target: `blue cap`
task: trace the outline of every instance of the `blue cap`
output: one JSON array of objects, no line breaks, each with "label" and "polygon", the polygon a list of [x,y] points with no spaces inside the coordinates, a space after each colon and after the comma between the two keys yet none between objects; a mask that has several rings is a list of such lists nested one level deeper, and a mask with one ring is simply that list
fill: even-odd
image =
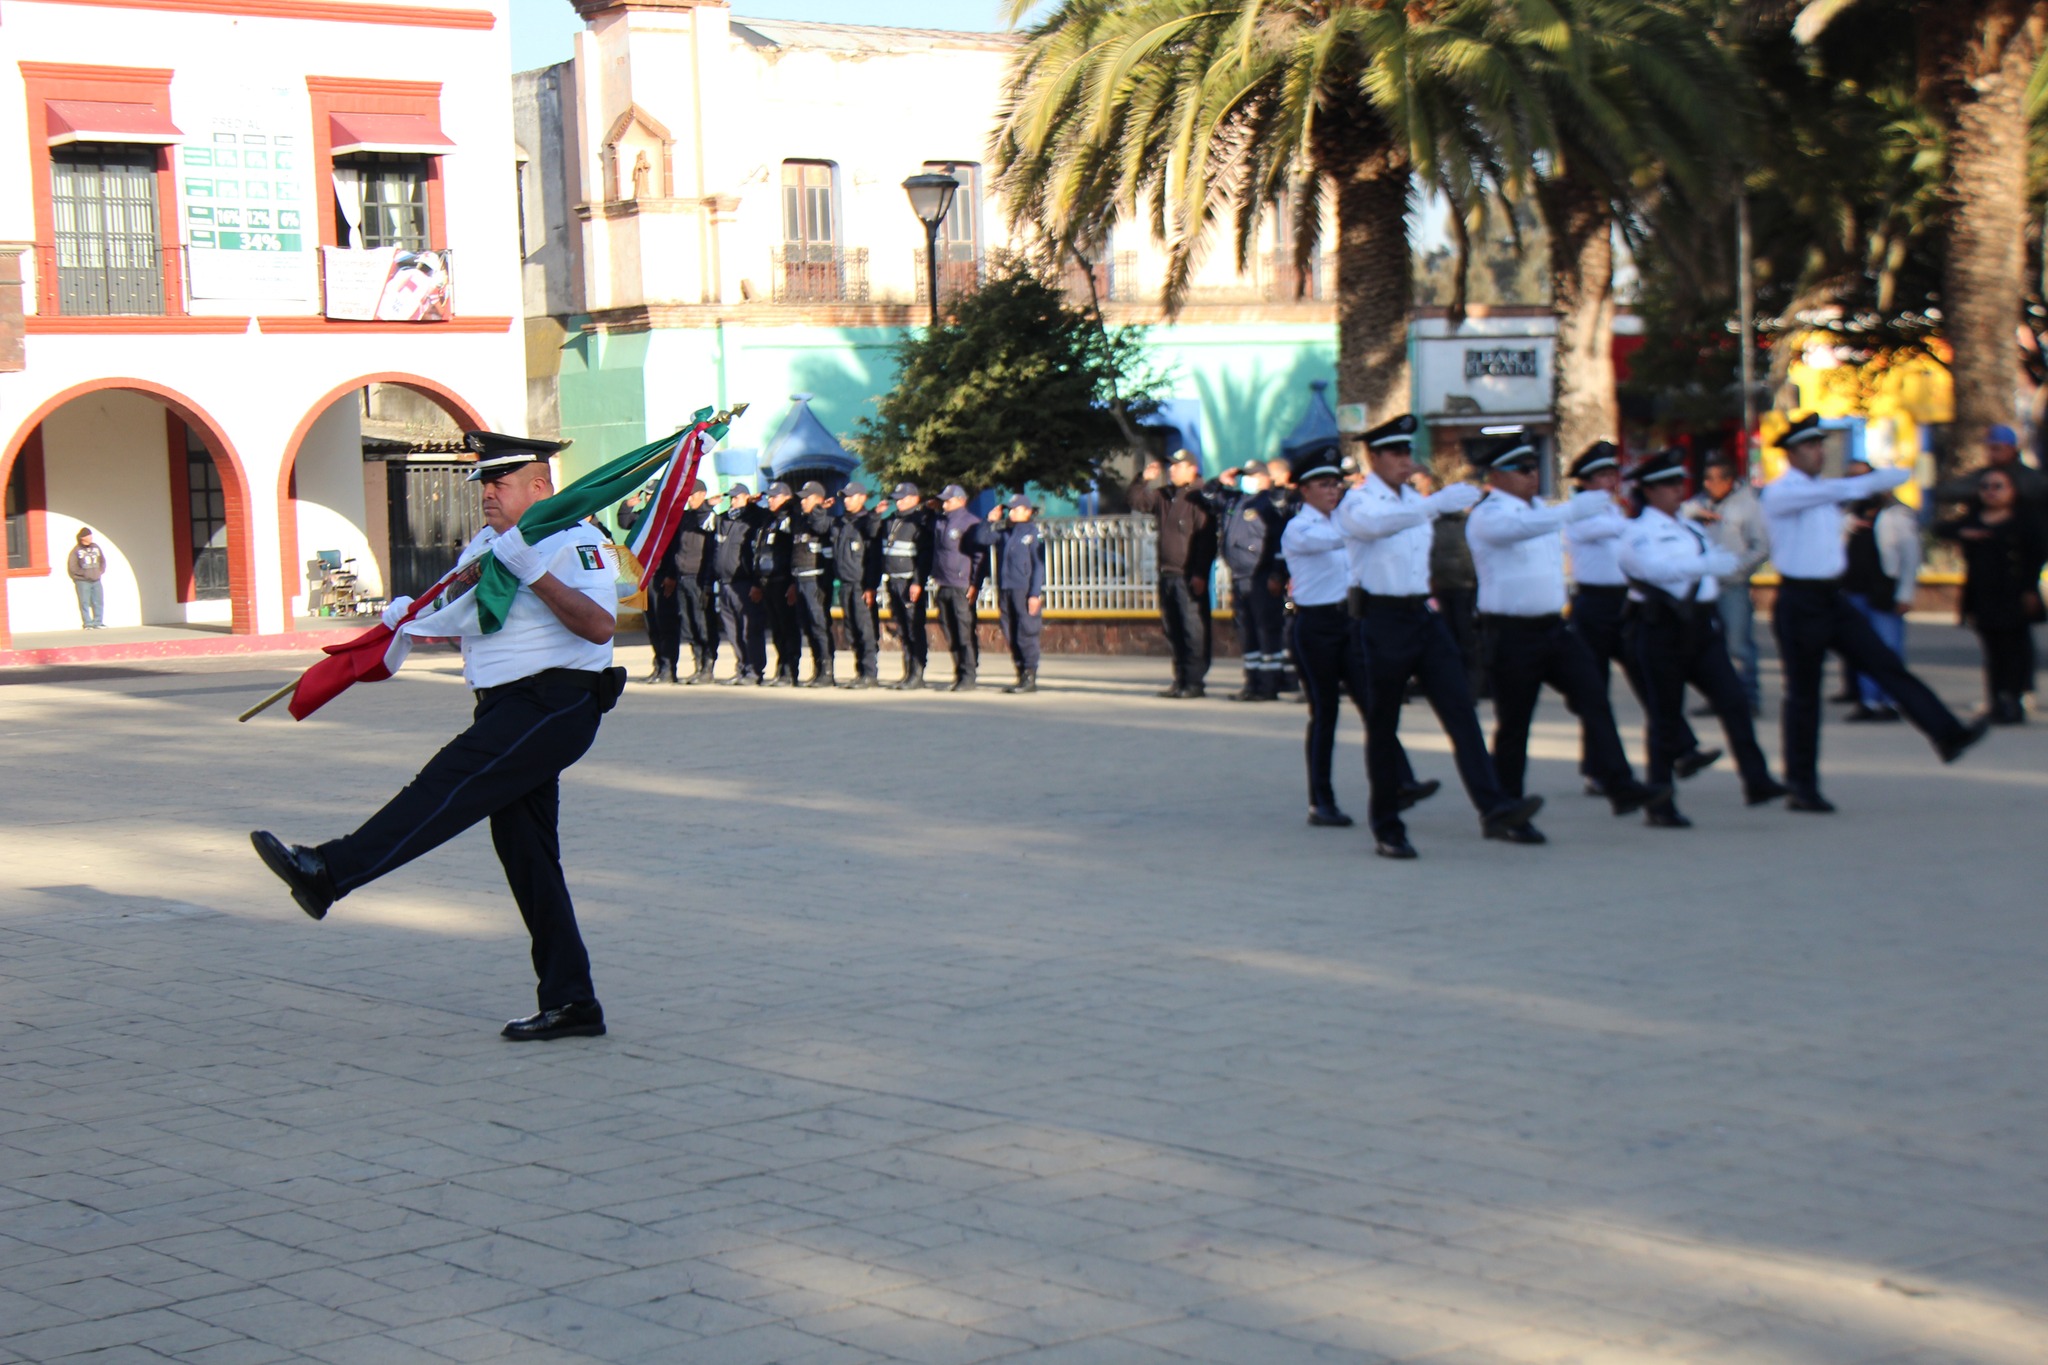
[{"label": "blue cap", "polygon": [[2018,442],[2014,428],[2001,424],[1989,427],[1985,439],[1987,444],[2011,446],[2017,448]]}]

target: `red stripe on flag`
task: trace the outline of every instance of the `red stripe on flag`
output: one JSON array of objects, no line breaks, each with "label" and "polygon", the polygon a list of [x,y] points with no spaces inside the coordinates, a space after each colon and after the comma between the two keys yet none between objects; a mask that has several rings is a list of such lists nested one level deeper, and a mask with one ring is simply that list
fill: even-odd
[{"label": "red stripe on flag", "polygon": [[654,505],[642,514],[653,517],[652,530],[645,544],[649,552],[643,560],[642,573],[638,586],[643,592],[656,571],[662,552],[679,526],[686,502],[695,485],[704,445],[703,437],[704,425],[700,423],[686,435],[684,448],[679,451],[676,468],[681,468],[680,477],[665,480]]}]

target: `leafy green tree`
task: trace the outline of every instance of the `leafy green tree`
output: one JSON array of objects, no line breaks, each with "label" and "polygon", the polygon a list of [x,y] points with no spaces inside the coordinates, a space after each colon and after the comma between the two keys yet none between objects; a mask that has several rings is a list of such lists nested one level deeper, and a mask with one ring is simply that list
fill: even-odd
[{"label": "leafy green tree", "polygon": [[1038,487],[1070,495],[1094,479],[1103,462],[1128,450],[1130,422],[1156,411],[1154,384],[1137,332],[1103,327],[1097,314],[1068,306],[1062,294],[1020,264],[996,274],[977,291],[961,296],[938,328],[912,334],[897,346],[898,379],[894,389],[880,399],[877,416],[858,423],[857,443],[864,467],[884,483],[911,480],[930,492],[949,482],[971,489]]}]

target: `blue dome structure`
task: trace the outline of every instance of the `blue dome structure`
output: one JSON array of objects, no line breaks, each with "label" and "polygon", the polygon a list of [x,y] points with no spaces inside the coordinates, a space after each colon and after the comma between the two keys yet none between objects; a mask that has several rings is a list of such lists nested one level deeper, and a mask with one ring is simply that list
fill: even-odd
[{"label": "blue dome structure", "polygon": [[1341,437],[1335,413],[1325,395],[1331,384],[1325,380],[1317,380],[1310,383],[1312,393],[1307,411],[1281,444],[1281,455],[1291,460],[1299,455],[1322,449],[1341,449]]},{"label": "blue dome structure", "polygon": [[799,474],[817,478],[833,487],[844,482],[858,466],[858,462],[832,434],[810,408],[811,393],[791,394],[793,406],[763,451],[763,461],[772,477],[787,482]]}]

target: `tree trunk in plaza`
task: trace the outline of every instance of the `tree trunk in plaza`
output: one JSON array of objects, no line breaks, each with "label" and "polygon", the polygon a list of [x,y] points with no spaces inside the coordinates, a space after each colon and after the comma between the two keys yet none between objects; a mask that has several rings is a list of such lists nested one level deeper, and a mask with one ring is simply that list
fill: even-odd
[{"label": "tree trunk in plaza", "polygon": [[2044,27],[2048,27],[2048,0],[1928,0],[1920,5],[1918,34],[1923,93],[1947,133],[1949,210],[1941,298],[1943,332],[1952,347],[1955,412],[1953,432],[1958,468],[1971,468],[1983,462],[1982,439],[1987,426],[2014,421],[2018,372],[2017,335],[2026,288],[2024,250],[2028,210],[2028,123],[2024,94],[2042,51]]},{"label": "tree trunk in plaza", "polygon": [[1336,171],[1336,252],[1338,344],[1337,387],[1340,402],[1365,404],[1370,421],[1376,424],[1411,409],[1408,333],[1412,292],[1410,254],[1406,219],[1412,172],[1407,157],[1388,141],[1343,164],[1347,169]]},{"label": "tree trunk in plaza", "polygon": [[1557,315],[1554,367],[1554,449],[1561,467],[1595,441],[1618,439],[1619,416],[1613,360],[1614,319],[1612,211],[1604,196],[1577,179],[1564,176],[1539,182],[1538,197],[1550,238],[1550,271],[1553,307]]}]

